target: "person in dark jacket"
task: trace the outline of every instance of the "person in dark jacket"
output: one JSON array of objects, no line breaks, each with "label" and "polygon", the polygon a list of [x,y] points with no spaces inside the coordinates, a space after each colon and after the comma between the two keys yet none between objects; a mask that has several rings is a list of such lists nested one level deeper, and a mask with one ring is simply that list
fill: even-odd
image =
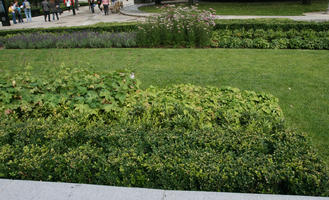
[{"label": "person in dark jacket", "polygon": [[102,0],[97,0],[98,7],[101,12],[104,10],[101,8]]},{"label": "person in dark jacket", "polygon": [[45,22],[47,21],[46,19],[48,15],[48,22],[50,22],[50,9],[49,4],[47,0],[43,0],[41,4],[42,6],[42,10],[43,8]]},{"label": "person in dark jacket", "polygon": [[51,12],[53,16],[53,20],[55,20],[55,14],[58,21],[59,20],[57,6],[56,8],[55,0],[50,0],[49,5],[50,9],[50,13]]},{"label": "person in dark jacket", "polygon": [[96,0],[88,0],[88,1],[90,8],[91,12],[94,13],[95,1]]}]

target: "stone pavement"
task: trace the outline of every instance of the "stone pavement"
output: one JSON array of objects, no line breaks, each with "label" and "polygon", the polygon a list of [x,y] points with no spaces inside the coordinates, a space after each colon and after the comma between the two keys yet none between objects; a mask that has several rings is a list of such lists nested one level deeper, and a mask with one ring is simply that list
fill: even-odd
[{"label": "stone pavement", "polygon": [[72,11],[65,11],[59,16],[59,20],[53,21],[51,16],[51,22],[44,22],[44,16],[33,17],[31,22],[26,23],[26,19],[24,19],[25,23],[19,24],[13,24],[11,20],[11,26],[0,26],[0,30],[9,29],[35,28],[47,28],[51,27],[70,26],[78,26],[95,24],[101,22],[129,22],[142,20],[144,19],[134,16],[129,16],[120,14],[114,14],[112,13],[106,16],[102,13],[100,11],[96,5],[95,10],[95,14],[91,13],[88,6],[83,6],[77,11],[75,16],[73,16]]},{"label": "stone pavement", "polygon": [[329,197],[317,197],[303,196],[281,195],[255,194],[237,193],[211,192],[178,191],[153,189],[135,188],[119,187],[95,185],[47,182],[31,181],[20,181],[16,180],[0,179],[0,200],[329,200]]}]

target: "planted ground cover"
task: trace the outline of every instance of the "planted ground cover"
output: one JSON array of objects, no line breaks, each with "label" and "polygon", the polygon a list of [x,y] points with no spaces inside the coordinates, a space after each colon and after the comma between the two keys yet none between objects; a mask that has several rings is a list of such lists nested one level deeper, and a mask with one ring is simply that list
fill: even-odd
[{"label": "planted ground cover", "polygon": [[244,91],[234,88],[200,87],[186,84],[159,88],[139,89],[135,74],[123,71],[110,73],[76,68],[71,69],[63,65],[45,70],[39,69],[38,75],[31,72],[31,66],[15,75],[4,76],[7,72],[2,73],[0,87],[1,96],[0,101],[1,120],[0,127],[0,177],[10,178],[101,184],[171,189],[242,192],[312,195],[329,195],[329,171],[310,144],[306,134],[290,129],[286,126],[284,116],[278,104],[278,99],[269,94]]},{"label": "planted ground cover", "polygon": [[47,50],[1,50],[0,59],[1,70],[8,70],[14,73],[22,71],[25,66],[29,64],[35,68],[33,73],[39,74],[40,70],[59,66],[64,62],[66,66],[85,68],[95,67],[97,71],[108,71],[125,68],[135,71],[142,83],[141,87],[146,88],[151,85],[163,87],[173,84],[187,83],[204,86],[212,85],[217,87],[230,86],[260,92],[271,93],[280,99],[279,103],[291,127],[296,127],[310,135],[314,145],[325,160],[329,163],[329,137],[327,133],[329,121],[328,116],[329,112],[328,95],[328,63],[329,55],[328,51],[288,50],[261,50],[239,49],[72,49],[68,50],[62,49],[51,49]]},{"label": "planted ground cover", "polygon": [[[211,8],[215,9],[217,15],[252,15],[275,16],[290,16],[301,15],[306,12],[311,12],[326,11],[328,6],[328,2],[324,0],[320,0],[316,1],[312,1],[312,5],[302,5],[299,1],[283,2],[234,2],[201,2],[197,5],[199,9],[207,9]],[[139,9],[145,12],[160,12],[159,6],[148,6],[144,7],[140,7]]]},{"label": "planted ground cover", "polygon": [[220,29],[213,32],[211,45],[212,47],[231,48],[258,48],[289,49],[329,49],[329,31],[315,31],[311,29],[305,29],[301,30],[291,29],[286,31],[274,29],[243,29]]},{"label": "planted ground cover", "polygon": [[87,31],[67,33],[36,33],[18,34],[3,40],[3,47],[10,49],[29,49],[52,48],[99,48],[122,47],[136,47],[136,33],[131,32],[125,33],[98,32]]}]

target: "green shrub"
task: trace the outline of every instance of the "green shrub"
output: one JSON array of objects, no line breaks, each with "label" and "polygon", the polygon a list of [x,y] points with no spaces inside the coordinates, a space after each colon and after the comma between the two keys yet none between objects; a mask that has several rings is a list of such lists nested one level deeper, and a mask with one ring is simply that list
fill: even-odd
[{"label": "green shrub", "polygon": [[287,31],[291,29],[294,29],[298,31],[301,31],[306,29],[310,29],[314,31],[328,31],[329,29],[329,23],[327,22],[322,23],[306,22],[287,22],[283,23],[277,22],[269,23],[265,21],[263,22],[258,22],[256,21],[254,22],[246,20],[239,20],[235,21],[229,20],[222,20],[220,21],[216,21],[216,24],[214,28],[215,30],[230,29],[232,30],[237,29],[254,30],[259,29],[268,30],[272,29],[273,30],[278,30]]},{"label": "green shrub", "polygon": [[[48,77],[28,75],[17,75],[23,79],[1,78],[1,92],[10,93],[0,101],[0,177],[5,178],[99,184],[170,189],[196,190],[230,192],[243,192],[312,195],[328,195],[329,174],[327,168],[312,148],[306,135],[286,128],[283,114],[278,104],[278,99],[270,95],[231,88],[200,87],[191,85],[181,85],[164,88],[151,88],[144,90],[136,90],[136,81],[130,72],[105,74],[75,70],[61,70],[52,81]],[[42,93],[47,94],[50,102],[62,97],[71,99],[54,105],[51,116],[40,113],[47,104],[30,101],[24,105],[32,106],[32,112],[21,115],[17,110],[8,112],[8,105],[19,105],[22,111],[22,101]],[[100,94],[106,91],[112,102],[119,102],[108,112],[101,109],[103,104],[97,100],[107,100],[107,94]],[[82,102],[91,107],[94,103],[97,108],[81,112],[73,109]],[[115,96],[121,91],[127,95],[123,103]],[[95,98],[90,99],[89,91],[94,93]],[[73,99],[80,94],[79,102]]]},{"label": "green shrub", "polygon": [[138,45],[142,47],[176,46],[193,47],[204,47],[209,45],[212,28],[215,24],[213,14],[209,11],[202,11],[193,6],[189,8],[190,7],[177,7],[170,5],[162,8],[163,9],[161,14],[156,16],[152,16],[147,19],[147,21],[140,26],[138,26],[137,35]]},{"label": "green shrub", "polygon": [[99,24],[85,26],[67,27],[63,27],[43,28],[37,28],[21,29],[5,30],[1,30],[0,32],[0,36],[4,36],[11,35],[20,34],[25,33],[23,34],[32,33],[69,33],[82,31],[97,32],[130,32],[135,31],[137,27],[136,23],[97,23]]},{"label": "green shrub", "polygon": [[270,30],[260,29],[251,29],[247,30],[243,28],[241,29],[235,29],[233,30],[229,29],[217,30],[212,33],[211,45],[212,47],[231,48],[267,48],[284,49],[288,48],[295,49],[328,49],[329,43],[328,44],[329,31],[315,31],[310,29],[306,29],[301,31],[295,29],[291,29],[287,31],[268,29]]},{"label": "green shrub", "polygon": [[[109,112],[123,106],[128,95],[138,89],[138,82],[134,79],[133,75],[124,71],[120,72],[96,74],[86,70],[76,69],[70,69],[63,66],[47,70],[36,77],[28,70],[24,73],[8,78],[10,81],[3,79],[0,83],[0,111],[19,116],[38,117],[44,117],[51,116],[57,113],[67,113],[76,110],[86,115],[93,114],[100,112]],[[51,78],[48,74],[52,74]]]}]

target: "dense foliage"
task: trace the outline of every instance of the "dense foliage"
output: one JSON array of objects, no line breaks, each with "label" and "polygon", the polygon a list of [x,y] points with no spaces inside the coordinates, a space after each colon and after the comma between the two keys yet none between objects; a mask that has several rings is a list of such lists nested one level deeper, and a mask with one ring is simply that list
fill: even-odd
[{"label": "dense foliage", "polygon": [[200,47],[204,47],[210,45],[210,38],[212,29],[215,24],[214,21],[214,16],[212,12],[208,11],[202,11],[193,6],[191,7],[176,7],[173,5],[169,5],[162,8],[162,13],[158,15],[149,17],[146,22],[139,26],[137,32],[137,37],[139,46],[146,47],[170,46],[174,46],[193,47],[195,46]]},{"label": "dense foliage", "polygon": [[136,33],[121,33],[101,32],[103,33],[95,32],[86,32],[60,33],[37,33],[19,34],[12,36],[8,36],[7,39],[3,39],[4,43],[4,47],[8,49],[27,49],[34,48],[32,49],[47,48],[99,48],[122,47],[136,47]]},{"label": "dense foliage", "polygon": [[17,34],[38,33],[69,33],[82,31],[83,32],[130,32],[136,30],[137,25],[134,23],[98,23],[94,25],[83,26],[69,27],[62,27],[42,28],[38,28],[18,29],[4,30],[0,30],[0,36],[14,35]]},{"label": "dense foliage", "polygon": [[306,29],[300,31],[295,29],[291,29],[287,31],[268,29],[269,30],[259,29],[232,29],[225,29],[221,30],[213,31],[211,47],[232,48],[254,48],[295,49],[329,49],[329,30],[325,31],[317,31]]},{"label": "dense foliage", "polygon": [[[115,108],[123,106],[126,98],[129,93],[137,90],[138,86],[138,82],[134,79],[133,74],[128,74],[125,72],[118,72],[106,74],[100,74],[92,73],[88,71],[79,69],[70,69],[63,66],[59,68],[46,70],[43,74],[37,76],[33,76],[29,68],[24,74],[18,74],[11,78],[11,82],[3,78],[0,83],[0,110],[5,112],[8,115],[14,114],[19,116],[36,117],[46,117],[58,113],[67,114],[73,110],[77,110],[81,113],[87,113],[108,112]],[[48,77],[50,73],[53,77]]]},{"label": "dense foliage", "polygon": [[305,29],[310,30],[308,29],[315,31],[328,31],[329,29],[329,23],[327,22],[304,22],[296,21],[276,20],[262,19],[258,20],[254,19],[256,20],[217,20],[214,28],[215,30],[228,29],[232,30],[237,29],[247,29],[245,30],[254,29],[262,29],[266,30],[271,29],[276,30],[289,31],[290,29],[294,29],[298,31],[301,31]]},{"label": "dense foliage", "polygon": [[2,77],[0,85],[0,177],[8,178],[131,186],[171,189],[295,194],[316,195],[328,195],[328,170],[314,151],[306,136],[296,131],[288,130],[284,123],[284,117],[276,99],[271,95],[229,88],[200,87],[189,85],[181,85],[164,88],[150,88],[146,90],[140,90],[133,73],[127,72],[118,72],[101,74],[62,67],[53,69],[53,77],[48,77],[46,73],[37,77],[28,72],[14,76]]}]

